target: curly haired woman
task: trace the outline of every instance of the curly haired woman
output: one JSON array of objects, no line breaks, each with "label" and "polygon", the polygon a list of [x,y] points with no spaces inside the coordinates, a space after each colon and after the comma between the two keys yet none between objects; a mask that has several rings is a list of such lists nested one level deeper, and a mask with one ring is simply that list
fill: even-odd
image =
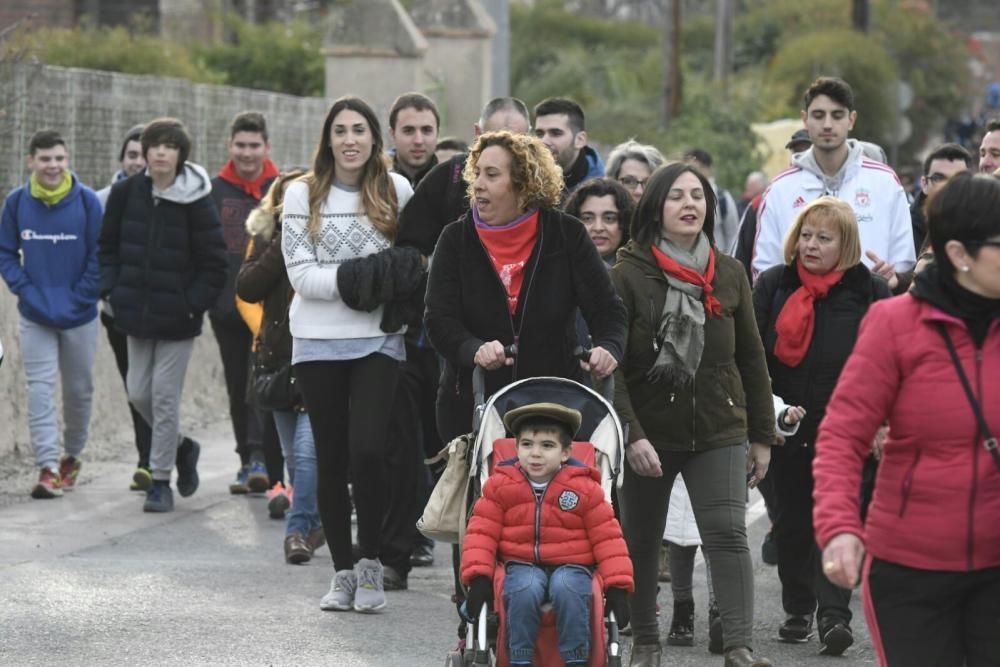
[{"label": "curly haired woman", "polygon": [[[472,408],[471,375],[476,364],[494,372],[487,374],[487,395],[517,379],[540,376],[555,376],[582,380],[581,366],[602,378],[612,373],[621,357],[625,338],[625,310],[616,294],[601,258],[584,225],[557,209],[563,180],[549,150],[536,138],[504,131],[481,134],[471,151],[463,175],[469,186],[471,210],[442,231],[431,266],[426,297],[426,323],[432,343],[445,360],[437,401],[439,433],[445,441],[471,430]],[[572,355],[576,342],[574,325],[576,308],[581,310],[595,342],[589,365],[578,363]],[[517,358],[505,359],[504,346],[517,344]]]}]

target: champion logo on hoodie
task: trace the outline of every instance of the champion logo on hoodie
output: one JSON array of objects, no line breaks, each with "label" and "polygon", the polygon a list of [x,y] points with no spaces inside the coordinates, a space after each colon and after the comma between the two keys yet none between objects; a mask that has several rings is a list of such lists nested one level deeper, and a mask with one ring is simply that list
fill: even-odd
[{"label": "champion logo on hoodie", "polygon": [[51,234],[42,234],[30,229],[25,229],[21,231],[20,236],[22,241],[47,241],[55,244],[64,241],[75,241],[79,239],[78,235],[65,233]]}]

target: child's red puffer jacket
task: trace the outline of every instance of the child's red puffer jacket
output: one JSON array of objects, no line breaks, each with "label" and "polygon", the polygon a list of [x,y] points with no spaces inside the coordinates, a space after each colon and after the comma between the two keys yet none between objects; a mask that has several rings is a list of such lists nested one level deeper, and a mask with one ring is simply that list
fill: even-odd
[{"label": "child's red puffer jacket", "polygon": [[632,564],[619,522],[615,518],[611,505],[606,501],[597,471],[573,459],[564,464],[550,482],[540,501],[536,501],[534,490],[518,462],[513,459],[498,464],[483,489],[482,497],[476,502],[463,546],[461,578],[466,585],[476,576],[492,577],[498,562],[517,561],[547,565],[575,564],[587,566],[596,565],[606,588],[615,587],[630,591],[634,589]]}]

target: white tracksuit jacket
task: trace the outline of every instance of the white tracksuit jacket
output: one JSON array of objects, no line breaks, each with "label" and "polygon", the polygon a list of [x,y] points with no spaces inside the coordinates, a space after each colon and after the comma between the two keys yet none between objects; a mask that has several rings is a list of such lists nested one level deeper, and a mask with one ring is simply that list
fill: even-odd
[{"label": "white tracksuit jacket", "polygon": [[785,236],[803,207],[823,195],[832,195],[851,205],[858,219],[863,261],[871,268],[872,263],[863,253],[871,249],[882,259],[895,264],[896,273],[908,272],[916,265],[909,208],[904,191],[894,171],[887,165],[864,157],[859,143],[849,139],[850,154],[840,172],[832,178],[826,177],[817,165],[811,149],[796,156],[792,167],[774,178],[763,196],[759,212],[759,223],[752,261],[753,279],[767,268],[784,263],[782,250]]}]

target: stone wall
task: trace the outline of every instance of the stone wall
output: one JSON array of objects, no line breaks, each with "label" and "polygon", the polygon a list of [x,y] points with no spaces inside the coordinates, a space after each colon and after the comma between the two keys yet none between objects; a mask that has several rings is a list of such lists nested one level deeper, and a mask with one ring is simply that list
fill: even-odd
[{"label": "stone wall", "polygon": [[[122,136],[132,125],[167,114],[184,120],[195,141],[191,158],[214,173],[225,163],[229,121],[236,112],[252,108],[267,114],[273,157],[280,167],[309,164],[329,104],[321,98],[303,98],[228,87],[193,84],[185,81],[35,65],[0,67],[0,194],[5,194],[27,180],[24,155],[32,132],[46,126],[61,129],[70,147],[72,168],[84,183],[103,188],[117,168],[117,156]],[[24,377],[21,364],[16,299],[0,284],[0,335],[7,354],[0,371],[0,470],[32,460],[28,435]],[[95,400],[88,457],[120,456],[130,448],[131,425],[124,392],[106,336],[102,330],[95,367]],[[217,347],[206,320],[205,332],[197,341],[187,376],[182,417],[188,427],[227,416],[227,399]]]},{"label": "stone wall", "polygon": [[28,142],[34,131],[48,126],[62,131],[71,155],[71,167],[83,182],[98,189],[106,185],[117,168],[118,152],[123,134],[134,125],[161,116],[175,116],[185,123],[194,140],[190,159],[204,166],[213,174],[227,161],[226,145],[231,118],[240,111],[250,109],[262,111],[267,117],[274,161],[281,167],[309,164],[329,105],[324,99],[298,97],[261,91],[192,83],[184,80],[37,65],[0,65],[0,192],[5,193],[24,182],[28,175],[25,163]]}]

